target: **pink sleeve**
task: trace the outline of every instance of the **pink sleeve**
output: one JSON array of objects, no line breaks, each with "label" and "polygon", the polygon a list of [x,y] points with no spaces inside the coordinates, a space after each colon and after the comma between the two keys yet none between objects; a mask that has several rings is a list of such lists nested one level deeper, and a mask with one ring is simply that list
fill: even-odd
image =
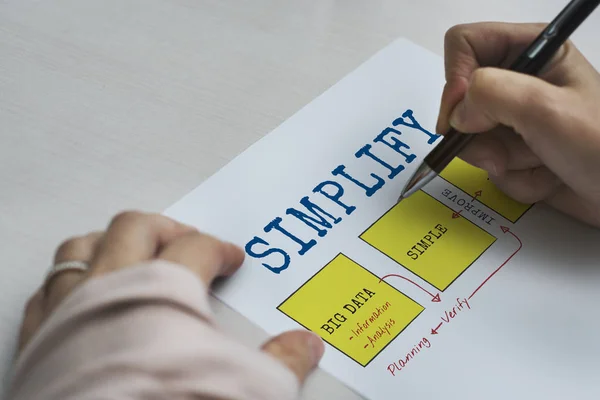
[{"label": "pink sleeve", "polygon": [[249,348],[229,338],[214,326],[205,286],[192,273],[180,266],[161,261],[154,261],[92,280],[76,290],[60,305],[25,349],[16,364],[8,400],[24,400],[159,399],[240,399],[288,400],[296,398],[299,388],[298,380],[283,364],[258,350]]}]

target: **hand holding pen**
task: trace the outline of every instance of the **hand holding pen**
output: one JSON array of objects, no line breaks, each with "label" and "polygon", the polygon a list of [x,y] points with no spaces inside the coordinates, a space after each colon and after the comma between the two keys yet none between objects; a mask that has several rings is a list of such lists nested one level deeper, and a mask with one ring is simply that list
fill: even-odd
[{"label": "hand holding pen", "polygon": [[[407,185],[401,198],[408,197],[436,176],[459,153],[464,160],[487,171],[495,184],[516,200],[527,203],[545,201],[563,212],[600,226],[600,75],[567,38],[600,2],[575,0],[549,25],[528,24],[480,23],[454,27],[446,34],[445,45],[446,85],[443,92],[437,131],[445,134],[443,139],[427,157]],[[510,69],[489,67],[505,65],[513,59]]]}]

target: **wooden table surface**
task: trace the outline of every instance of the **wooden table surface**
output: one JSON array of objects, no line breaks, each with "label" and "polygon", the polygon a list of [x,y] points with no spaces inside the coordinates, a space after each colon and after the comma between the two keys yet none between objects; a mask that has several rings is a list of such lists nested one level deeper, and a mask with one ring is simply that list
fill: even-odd
[{"label": "wooden table surface", "polygon": [[[55,246],[68,236],[104,227],[111,216],[122,209],[163,210],[391,41],[402,35],[442,56],[444,32],[457,23],[487,20],[538,22],[551,20],[567,1],[554,0],[454,0],[344,0],[277,1],[273,0],[2,0],[0,6],[0,241],[3,248],[0,285],[0,375],[7,376],[24,302],[40,282],[50,262]],[[315,372],[304,390],[303,399],[359,399],[353,392],[321,371]],[[220,322],[243,341],[255,346],[265,339],[263,331],[221,304],[214,303]],[[575,33],[573,39],[596,67],[600,67],[600,11]]]}]

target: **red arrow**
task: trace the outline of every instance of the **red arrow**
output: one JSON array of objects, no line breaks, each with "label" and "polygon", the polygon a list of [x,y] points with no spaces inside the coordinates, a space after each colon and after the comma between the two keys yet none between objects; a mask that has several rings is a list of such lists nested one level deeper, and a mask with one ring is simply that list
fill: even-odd
[{"label": "red arrow", "polygon": [[501,229],[503,233],[510,233],[519,243],[519,247],[494,271],[487,277],[484,281],[468,298],[470,300],[481,288],[515,256],[522,248],[523,244],[519,237],[512,232],[508,227],[502,226],[501,225]]},{"label": "red arrow", "polygon": [[432,329],[431,330],[431,334],[433,335],[437,335],[438,333],[437,331],[440,329],[443,323],[442,321],[436,328]]},{"label": "red arrow", "polygon": [[380,283],[387,278],[392,276],[401,278],[411,283],[432,297],[432,302],[439,302],[441,301],[440,294],[433,295],[433,294],[422,287],[413,281],[408,278],[405,277],[397,274],[389,274],[382,277],[379,282]]},{"label": "red arrow", "polygon": [[472,200],[473,201],[477,199],[478,197],[482,195],[482,190],[479,190],[474,193],[475,195]]},{"label": "red arrow", "polygon": [[452,219],[455,219],[460,217],[462,210],[457,211],[459,212],[453,212],[452,217]]}]

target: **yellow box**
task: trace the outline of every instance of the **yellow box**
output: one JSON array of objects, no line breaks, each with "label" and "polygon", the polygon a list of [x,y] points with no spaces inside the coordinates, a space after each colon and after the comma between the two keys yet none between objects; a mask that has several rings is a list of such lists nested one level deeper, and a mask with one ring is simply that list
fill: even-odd
[{"label": "yellow box", "polygon": [[486,171],[473,166],[456,157],[442,172],[440,175],[444,179],[475,198],[480,202],[514,223],[533,205],[523,204],[512,199],[499,190],[489,179]]},{"label": "yellow box", "polygon": [[363,233],[360,238],[426,281],[439,290],[443,291],[458,277],[490,246],[495,242],[496,238],[462,216],[453,217],[454,212],[448,207],[424,192],[419,191],[397,204]]},{"label": "yellow box", "polygon": [[425,308],[392,286],[344,255],[339,254],[276,308],[306,328],[318,334],[328,343],[364,367],[413,321]]}]

